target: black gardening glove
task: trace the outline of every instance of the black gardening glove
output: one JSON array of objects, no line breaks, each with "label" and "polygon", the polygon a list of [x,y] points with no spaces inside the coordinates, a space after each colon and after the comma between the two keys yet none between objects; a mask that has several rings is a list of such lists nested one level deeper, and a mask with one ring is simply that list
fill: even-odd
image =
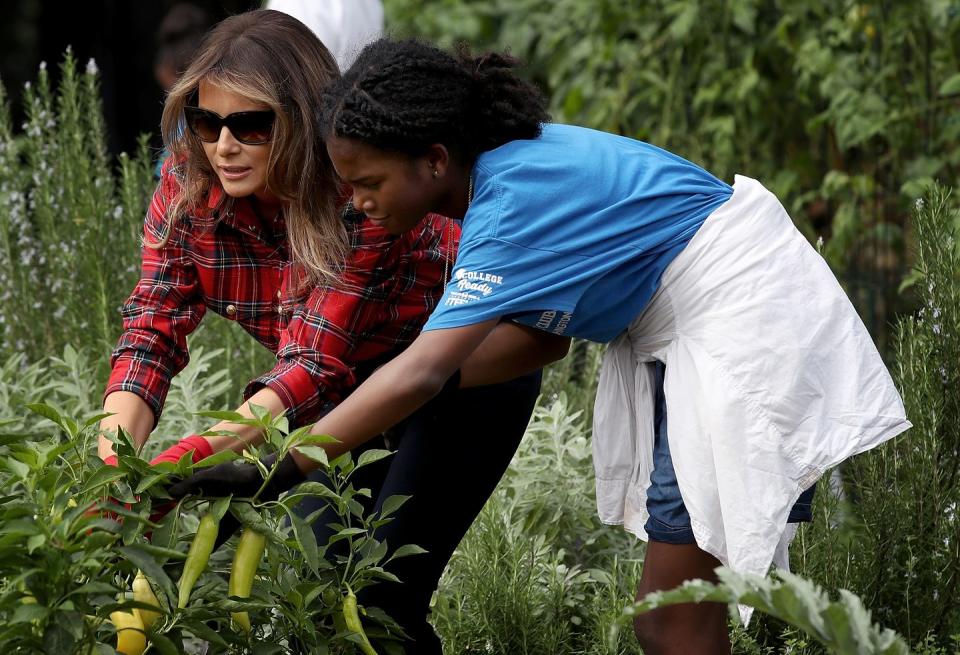
[{"label": "black gardening glove", "polygon": [[[186,479],[176,482],[168,488],[168,492],[175,500],[190,495],[201,495],[209,497],[221,497],[232,494],[236,498],[251,498],[258,492],[263,484],[263,478],[259,468],[248,462],[228,462],[198,471]],[[267,485],[257,498],[260,502],[276,500],[280,494],[294,487],[306,479],[289,453],[280,463],[278,468]],[[234,515],[228,512],[221,520],[215,547],[222,545],[239,529],[240,523]],[[277,456],[272,453],[261,460],[268,470],[272,468]]]},{"label": "black gardening glove", "polygon": [[[201,495],[209,497],[223,497],[231,494],[236,498],[252,498],[264,484],[260,469],[250,462],[229,462],[197,471],[193,475],[170,486],[168,492],[175,499],[190,495]],[[300,470],[289,453],[280,463],[278,469],[271,478],[267,485],[257,498],[260,502],[276,500],[280,494],[305,480],[305,476]],[[271,454],[260,460],[268,469],[272,468],[277,454]]]}]

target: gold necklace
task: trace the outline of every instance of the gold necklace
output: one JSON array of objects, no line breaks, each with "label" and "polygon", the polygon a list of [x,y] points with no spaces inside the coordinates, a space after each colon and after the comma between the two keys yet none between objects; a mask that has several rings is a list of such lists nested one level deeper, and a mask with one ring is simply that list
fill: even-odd
[{"label": "gold necklace", "polygon": [[[444,274],[443,272],[444,289],[449,282],[450,256],[454,235],[454,221],[448,218],[448,246],[444,254]],[[471,204],[473,192],[473,179],[471,173],[468,184],[467,205],[468,211]]]}]

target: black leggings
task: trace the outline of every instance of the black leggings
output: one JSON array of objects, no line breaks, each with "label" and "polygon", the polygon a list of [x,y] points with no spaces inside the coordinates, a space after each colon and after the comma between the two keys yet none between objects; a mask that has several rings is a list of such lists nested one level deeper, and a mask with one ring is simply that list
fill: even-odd
[{"label": "black leggings", "polygon": [[[442,655],[441,642],[427,621],[431,596],[451,555],[497,485],[515,453],[530,418],[540,389],[540,371],[507,383],[459,390],[442,402],[424,407],[391,433],[397,439],[395,455],[360,469],[351,480],[355,488],[370,487],[373,499],[355,498],[366,503],[366,511],[379,511],[383,501],[393,495],[412,495],[390,522],[376,530],[374,537],[389,544],[391,550],[413,542],[429,552],[392,561],[386,569],[396,575],[403,584],[379,583],[363,589],[358,595],[361,604],[381,608],[407,632],[412,641],[405,644],[407,655]],[[337,519],[329,507],[312,523],[319,544],[326,544],[333,532],[327,525]],[[326,506],[326,502],[312,497],[301,503],[297,510],[302,517]],[[384,448],[382,437],[365,444],[363,448]],[[318,471],[310,479],[326,483],[325,475]],[[355,459],[363,449],[354,450]]]}]

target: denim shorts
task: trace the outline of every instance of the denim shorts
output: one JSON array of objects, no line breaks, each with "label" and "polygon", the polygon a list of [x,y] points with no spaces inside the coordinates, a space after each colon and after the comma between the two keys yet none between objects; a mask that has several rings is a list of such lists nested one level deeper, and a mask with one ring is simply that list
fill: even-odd
[{"label": "denim shorts", "polygon": [[[657,396],[655,406],[655,433],[653,462],[654,466],[647,494],[646,506],[649,516],[644,528],[651,540],[671,544],[695,544],[689,516],[680,494],[667,439],[667,417],[663,387],[664,365],[658,362],[656,377]],[[788,518],[788,523],[807,522],[812,521],[812,503],[816,484],[802,493],[792,508]]]}]

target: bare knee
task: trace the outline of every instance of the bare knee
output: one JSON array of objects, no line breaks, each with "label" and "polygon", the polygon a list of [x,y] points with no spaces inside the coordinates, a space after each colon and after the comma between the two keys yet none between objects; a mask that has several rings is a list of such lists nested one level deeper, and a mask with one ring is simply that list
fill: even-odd
[{"label": "bare knee", "polygon": [[657,655],[666,651],[668,644],[662,639],[658,639],[663,633],[657,631],[657,623],[654,612],[647,612],[634,618],[633,626],[635,635],[645,655]]},{"label": "bare knee", "polygon": [[[711,603],[694,604],[685,603],[659,608],[637,616],[634,620],[634,632],[646,655],[709,655],[730,653],[730,646],[727,631],[726,608],[723,604]],[[692,544],[675,545],[650,541],[643,572],[637,594],[638,600],[653,591],[672,589],[684,581],[697,578],[715,580],[714,568],[719,564],[717,560]]]}]

